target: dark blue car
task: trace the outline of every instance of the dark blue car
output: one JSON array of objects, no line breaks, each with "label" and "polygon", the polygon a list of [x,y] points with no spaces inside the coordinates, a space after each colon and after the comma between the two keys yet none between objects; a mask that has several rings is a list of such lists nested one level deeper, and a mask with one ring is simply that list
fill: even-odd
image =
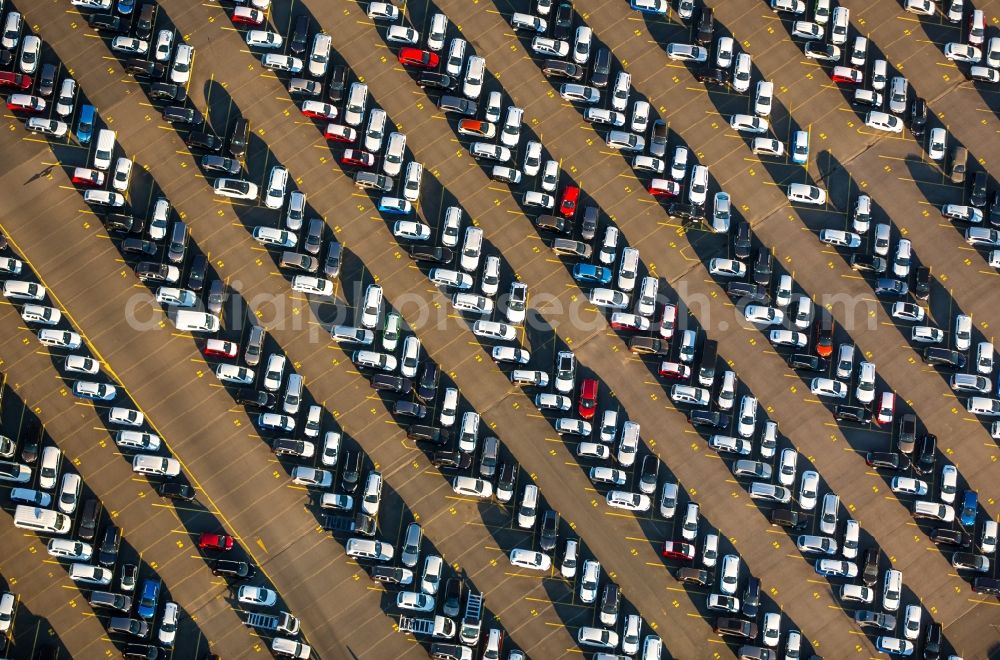
[{"label": "dark blue car", "polygon": [[117,10],[120,14],[125,15],[130,15],[133,13],[135,6],[135,0],[118,0],[117,6]]},{"label": "dark blue car", "polygon": [[147,578],[144,582],[137,610],[138,615],[144,619],[150,619],[154,617],[156,613],[161,582],[159,579]]},{"label": "dark blue car", "polygon": [[81,107],[77,129],[76,133],[80,143],[83,145],[89,144],[93,135],[96,111],[93,105],[86,104]]},{"label": "dark blue car", "polygon": [[960,516],[960,521],[963,526],[968,527],[974,526],[976,521],[978,504],[978,495],[976,491],[966,490],[963,495],[962,506]]},{"label": "dark blue car", "polygon": [[572,273],[573,278],[581,283],[596,284],[606,285],[611,282],[612,277],[612,273],[610,269],[605,267],[591,264],[581,263],[574,266]]}]

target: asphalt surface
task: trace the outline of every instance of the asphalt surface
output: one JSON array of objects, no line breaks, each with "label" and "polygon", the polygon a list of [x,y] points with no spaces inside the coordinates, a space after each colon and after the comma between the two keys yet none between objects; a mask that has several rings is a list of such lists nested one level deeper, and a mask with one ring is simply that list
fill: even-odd
[{"label": "asphalt surface", "polygon": [[[536,534],[515,528],[511,507],[459,498],[400,428],[342,351],[325,339],[332,318],[353,318],[363,286],[376,280],[436,361],[523,469],[516,489],[532,477],[565,524],[560,536],[577,535],[674,657],[705,657],[725,650],[711,630],[702,591],[685,588],[671,577],[677,563],[658,556],[663,540],[679,539],[678,521],[608,510],[586,475],[589,465],[493,362],[464,322],[393,240],[387,223],[333,162],[341,151],[297,111],[279,79],[259,68],[219,6],[164,2],[161,11],[198,50],[189,95],[219,135],[227,134],[238,111],[252,121],[247,177],[263,185],[271,165],[281,162],[349,253],[333,306],[288,293],[288,274],[249,236],[248,227],[281,225],[276,212],[214,199],[195,160],[113,55],[79,20],[49,20],[50,8],[22,8],[118,135],[123,151],[137,160],[129,203],[141,211],[161,189],[191,228],[192,241],[230,288],[225,337],[246,339],[243,300],[305,380],[309,398],[328,409],[327,428],[340,428],[387,479],[378,537],[400,544],[406,524],[416,518],[436,552],[487,596],[487,606],[512,643],[538,657],[573,651],[575,629],[598,620],[557,570],[544,577],[511,568],[504,555],[513,547],[534,547]],[[262,569],[321,657],[421,655],[392,625],[393,600],[320,528],[308,494],[289,480],[246,414],[213,378],[192,337],[172,330],[42,142],[18,129],[3,136],[4,151],[15,164],[4,178],[3,227],[95,352],[181,459],[205,509],[190,513],[136,506],[134,491],[156,497],[120,460],[90,468],[93,445],[56,411],[73,409],[58,378],[8,305],[5,327],[27,339],[3,349],[9,378],[31,388],[20,393],[64,452],[82,460],[77,468],[108,509],[143,517],[123,526],[127,540],[158,572],[198,633],[191,658],[210,647],[225,658],[263,649],[227,604],[225,585],[211,575],[190,541],[191,532],[225,528]],[[837,341],[849,340],[878,365],[879,390],[892,387],[940,442],[941,459],[953,463],[993,518],[996,446],[983,424],[967,415],[937,371],[925,368],[907,337],[841,254],[815,240],[818,229],[849,227],[852,199],[861,189],[873,196],[877,219],[891,219],[935,277],[929,314],[947,332],[957,310],[969,314],[988,341],[993,270],[932,207],[963,200],[968,191],[950,184],[913,139],[873,136],[825,73],[808,61],[764,3],[717,6],[717,35],[726,25],[754,56],[755,74],[776,81],[775,135],[809,129],[813,153],[808,167],[759,161],[726,122],[750,97],[706,90],[661,51],[665,42],[690,40],[690,30],[675,21],[645,20],[617,4],[577,2],[576,9],[632,75],[632,87],[670,122],[671,145],[688,144],[754,230],[803,294],[844,296],[830,308],[839,325]],[[645,445],[662,460],[660,480],[676,481],[723,537],[722,552],[737,552],[765,589],[764,612],[778,609],[824,657],[872,656],[875,649],[842,609],[833,583],[817,577],[787,534],[767,524],[768,505],[758,505],[671,405],[653,360],[635,358],[572,281],[566,265],[546,248],[519,201],[469,157],[449,121],[411,80],[357,4],[343,1],[344,13],[317,22],[333,35],[334,51],[368,84],[372,98],[408,136],[407,149],[426,167],[419,215],[434,228],[448,205],[458,203],[486,234],[487,252],[503,259],[501,292],[513,275],[530,286],[535,324],[520,337],[536,368],[552,371],[555,351],[567,346],[604,383],[599,410],[612,406],[642,426]],[[534,133],[572,181],[617,224],[668,298],[685,302],[692,322],[719,341],[720,353],[778,426],[864,528],[863,547],[874,541],[906,580],[904,604],[919,601],[944,628],[948,643],[965,657],[986,657],[997,643],[993,601],[975,596],[888,488],[888,477],[865,467],[864,451],[890,448],[893,436],[880,428],[839,425],[758,331],[743,326],[723,290],[700,262],[732,250],[728,241],[672,223],[623,159],[558,95],[509,28],[510,5],[440,4],[480,56],[506,94],[525,112],[523,133]],[[914,24],[892,2],[871,8],[849,3],[855,28],[863,30],[980,163],[995,137],[995,92],[968,86],[940,55],[940,43],[955,38],[949,25]],[[25,604],[50,620],[65,647],[77,655],[99,642],[62,606],[25,597]],[[819,181],[831,194],[825,209],[791,208],[778,185]],[[306,9],[323,18],[329,9],[307,2],[273,10],[273,24],[287,36],[291,15]],[[17,557],[2,574],[23,581],[42,566],[36,557]],[[410,2],[406,14],[423,34],[435,7]],[[55,148],[63,166],[84,164],[87,153],[78,147]],[[136,333],[121,312],[133,308],[159,326]],[[91,409],[95,437],[108,437]],[[29,644],[19,621],[15,645]]]}]

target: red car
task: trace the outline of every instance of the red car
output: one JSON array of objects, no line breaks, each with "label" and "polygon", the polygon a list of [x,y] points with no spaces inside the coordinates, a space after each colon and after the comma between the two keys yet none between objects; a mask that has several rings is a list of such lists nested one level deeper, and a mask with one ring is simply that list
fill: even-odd
[{"label": "red car", "polygon": [[572,219],[575,214],[577,207],[577,203],[580,191],[579,187],[573,186],[565,186],[563,192],[560,207],[560,213],[568,219]]},{"label": "red car", "polygon": [[584,419],[592,419],[595,415],[597,403],[598,385],[598,380],[591,378],[582,380],[580,388],[580,395],[578,409],[579,415]]},{"label": "red car", "polygon": [[73,170],[72,181],[75,184],[84,186],[99,187],[103,185],[105,181],[105,174],[97,170],[78,167]]},{"label": "red car", "polygon": [[198,545],[198,549],[208,549],[213,550],[228,551],[232,549],[234,544],[234,538],[226,534],[206,533],[201,533],[199,538]]},{"label": "red car", "polygon": [[258,9],[247,7],[235,7],[231,19],[233,23],[259,26],[263,24],[265,19],[264,13]]},{"label": "red car", "polygon": [[863,73],[859,70],[851,67],[843,66],[835,66],[831,76],[833,82],[838,83],[861,84],[863,80]]},{"label": "red car", "polygon": [[340,160],[341,164],[367,168],[374,166],[375,162],[375,156],[368,152],[356,149],[346,149]]},{"label": "red car", "polygon": [[400,50],[398,57],[400,64],[420,68],[431,69],[439,66],[439,56],[431,52],[409,47],[405,47]]},{"label": "red car", "polygon": [[689,366],[675,362],[663,361],[659,368],[659,375],[664,377],[676,379],[686,379],[690,378],[691,370]]},{"label": "red car", "polygon": [[235,357],[238,353],[239,347],[235,342],[216,339],[209,339],[206,343],[204,354],[208,356],[231,358]]},{"label": "red car", "polygon": [[658,178],[653,178],[648,189],[651,194],[655,196],[675,197],[681,194],[681,187],[679,183],[673,180]]},{"label": "red car", "polygon": [[32,84],[32,77],[23,74],[6,71],[0,71],[0,87],[11,87],[24,90],[31,88]]},{"label": "red car", "polygon": [[46,109],[46,101],[40,97],[26,94],[12,94],[7,101],[7,106],[9,110],[16,111],[41,112]]},{"label": "red car", "polygon": [[649,319],[638,315],[624,312],[616,312],[611,315],[610,323],[611,327],[617,330],[640,331],[648,330],[651,326]]},{"label": "red car", "polygon": [[695,555],[695,548],[690,544],[685,542],[665,541],[662,553],[663,557],[685,560],[692,560]]},{"label": "red car", "polygon": [[326,126],[325,133],[325,139],[339,142],[352,143],[357,140],[357,131],[353,128],[338,124],[331,123]]}]

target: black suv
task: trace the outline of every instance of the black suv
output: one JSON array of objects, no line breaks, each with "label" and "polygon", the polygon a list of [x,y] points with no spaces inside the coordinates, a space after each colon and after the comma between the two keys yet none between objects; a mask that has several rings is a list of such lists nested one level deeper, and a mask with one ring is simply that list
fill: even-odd
[{"label": "black suv", "polygon": [[340,64],[332,66],[328,88],[328,98],[332,103],[337,103],[343,100],[344,92],[346,88],[347,72],[347,66]]},{"label": "black suv", "polygon": [[751,228],[749,222],[743,221],[738,225],[736,234],[734,238],[734,253],[737,259],[747,259],[751,253]]},{"label": "black suv", "polygon": [[416,81],[418,86],[422,88],[438,89],[451,91],[457,87],[458,79],[448,75],[435,72],[424,72],[419,75]]},{"label": "black suv", "polygon": [[289,41],[289,50],[296,55],[302,55],[306,50],[308,43],[310,20],[309,16],[305,14],[298,14],[295,18],[295,26]]},{"label": "black suv", "polygon": [[985,207],[988,199],[988,176],[987,172],[980,170],[975,173],[973,177],[969,202],[972,206],[980,208]]},{"label": "black suv", "polygon": [[913,464],[914,469],[921,474],[929,474],[934,471],[936,464],[936,435],[927,433],[923,436],[920,442],[919,452],[916,459]]},{"label": "black suv", "polygon": [[823,358],[814,355],[797,353],[791,355],[788,359],[788,364],[791,368],[817,372],[825,372],[828,367],[828,361]]},{"label": "black suv", "polygon": [[98,559],[101,566],[108,567],[114,565],[118,555],[121,538],[120,528],[110,523],[105,530],[100,546]]},{"label": "black suv", "polygon": [[561,2],[556,10],[554,19],[553,38],[561,40],[568,40],[571,34],[573,19],[573,11],[570,2]]},{"label": "black suv", "polygon": [[911,454],[915,448],[916,440],[916,416],[910,412],[902,416],[897,443],[898,450],[905,454]]},{"label": "black suv", "polygon": [[344,490],[348,493],[352,493],[356,491],[360,478],[361,452],[345,452],[344,465],[341,478],[341,484]]},{"label": "black suv", "polygon": [[185,139],[185,143],[189,148],[212,152],[217,152],[221,150],[222,146],[222,140],[217,136],[210,133],[200,132],[191,132]]},{"label": "black suv", "polygon": [[450,263],[454,257],[454,253],[450,248],[437,246],[414,246],[409,248],[409,253],[410,257],[417,261],[427,261],[437,263]]},{"label": "black suv", "polygon": [[907,461],[901,459],[901,455],[893,452],[868,452],[866,455],[866,464],[871,467],[888,469],[893,470],[898,470],[904,467]]},{"label": "black suv", "polygon": [[155,79],[159,79],[163,77],[165,73],[165,68],[162,64],[138,58],[130,58],[125,63],[125,69],[134,75],[147,77]]},{"label": "black suv", "polygon": [[798,512],[790,509],[772,509],[769,517],[771,525],[775,526],[786,527],[792,529],[801,529],[805,527],[807,523],[805,517]]},{"label": "black suv", "polygon": [[712,8],[708,7],[703,7],[698,25],[697,38],[697,43],[706,46],[710,45],[713,41],[714,29],[714,16]]},{"label": "black suv", "polygon": [[937,544],[952,545],[964,548],[969,548],[971,544],[971,537],[963,531],[954,529],[942,528],[937,528],[932,533],[930,539]]},{"label": "black suv", "polygon": [[865,585],[869,587],[873,586],[878,582],[879,574],[879,549],[876,547],[866,549],[864,560],[862,575],[862,579]]},{"label": "black suv", "polygon": [[863,407],[844,405],[836,405],[834,412],[835,419],[839,421],[850,421],[862,424],[868,424],[872,418],[870,412]]},{"label": "black suv", "polygon": [[696,427],[702,427],[720,429],[728,428],[730,423],[730,416],[725,413],[717,411],[701,410],[693,410],[689,412],[689,423]]},{"label": "black suv", "polygon": [[547,510],[544,515],[542,525],[540,537],[540,546],[543,551],[548,552],[552,551],[555,547],[557,542],[557,535],[559,516],[554,510]]},{"label": "black suv", "polygon": [[695,71],[694,75],[697,80],[705,84],[713,84],[723,86],[728,85],[728,75],[726,70],[719,68],[705,65]]},{"label": "black suv", "polygon": [[42,66],[38,82],[38,93],[45,97],[51,96],[54,90],[56,80],[57,70],[54,64],[50,63],[46,63]]},{"label": "black suv", "polygon": [[161,482],[157,488],[158,494],[163,497],[185,501],[192,501],[195,497],[195,492],[193,488],[186,484],[171,481],[169,482]]},{"label": "black suv", "polygon": [[947,349],[934,347],[929,347],[924,349],[923,357],[925,362],[931,365],[945,367],[954,370],[960,370],[964,368],[966,363],[966,357],[959,352]]},{"label": "black suv", "polygon": [[152,99],[157,100],[174,101],[182,104],[187,98],[187,93],[184,87],[173,83],[157,82],[150,87],[149,95]]},{"label": "black suv", "polygon": [[424,366],[417,384],[417,388],[416,392],[417,398],[424,402],[429,402],[435,399],[437,392],[440,373],[437,364],[432,362],[427,362]]},{"label": "black suv", "polygon": [[240,159],[245,153],[249,137],[249,121],[241,116],[236,122],[232,133],[230,137],[230,154],[235,158]]},{"label": "black suv", "polygon": [[887,263],[884,258],[876,255],[852,254],[850,261],[851,269],[858,271],[866,271],[878,274],[884,273],[887,268]]},{"label": "black suv", "polygon": [[372,388],[379,391],[385,391],[400,394],[408,394],[412,388],[412,382],[406,378],[389,374],[377,374],[372,377],[370,383]]},{"label": "black suv", "polygon": [[714,576],[706,570],[688,567],[683,567],[678,570],[676,578],[679,582],[701,586],[711,586],[714,582]]},{"label": "black suv", "polygon": [[915,297],[922,300],[927,300],[930,294],[930,269],[925,266],[920,266],[915,271],[915,278],[913,292]]},{"label": "black suv", "polygon": [[606,87],[609,81],[611,66],[611,56],[610,51],[606,48],[600,48],[597,52],[594,60],[594,64],[590,79],[593,86],[600,88]]},{"label": "black suv", "polygon": [[910,128],[911,132],[915,138],[920,138],[924,134],[927,122],[927,107],[925,101],[921,98],[916,98],[911,106],[910,113]]},{"label": "black suv", "polygon": [[95,14],[87,17],[88,24],[93,28],[100,30],[105,30],[113,32],[121,32],[121,17],[109,14]]},{"label": "black suv", "polygon": [[761,583],[759,578],[755,577],[751,577],[748,582],[742,603],[742,614],[751,619],[756,618],[760,602],[760,591]]},{"label": "black suv", "polygon": [[275,439],[272,443],[272,450],[276,456],[284,456],[305,457],[312,453],[307,454],[305,441],[288,438]]}]

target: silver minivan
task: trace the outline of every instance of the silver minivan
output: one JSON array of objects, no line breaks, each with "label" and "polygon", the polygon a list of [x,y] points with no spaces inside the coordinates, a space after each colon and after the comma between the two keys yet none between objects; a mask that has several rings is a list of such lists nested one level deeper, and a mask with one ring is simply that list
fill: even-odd
[{"label": "silver minivan", "polygon": [[297,414],[300,406],[302,395],[303,383],[301,375],[292,372],[289,376],[284,399],[283,406],[284,411],[289,415],[293,415]]}]

